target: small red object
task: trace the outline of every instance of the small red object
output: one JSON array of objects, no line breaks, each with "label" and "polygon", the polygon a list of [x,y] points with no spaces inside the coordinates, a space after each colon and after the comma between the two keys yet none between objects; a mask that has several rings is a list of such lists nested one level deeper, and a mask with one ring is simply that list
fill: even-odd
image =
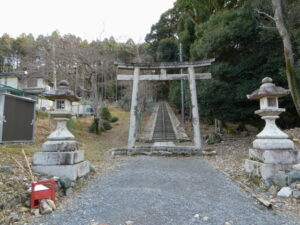
[{"label": "small red object", "polygon": [[[50,180],[44,180],[35,182],[31,184],[31,192],[30,205],[32,209],[37,208],[39,208],[41,200],[44,199],[50,199],[54,201],[55,203],[56,199],[56,181],[52,179],[48,179]],[[44,184],[46,185],[50,185],[49,187],[44,186]]]}]

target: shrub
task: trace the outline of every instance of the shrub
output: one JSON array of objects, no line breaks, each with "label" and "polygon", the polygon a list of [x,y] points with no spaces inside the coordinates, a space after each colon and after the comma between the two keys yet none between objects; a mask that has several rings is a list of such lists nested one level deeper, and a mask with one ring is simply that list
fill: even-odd
[{"label": "shrub", "polygon": [[92,123],[89,127],[89,132],[92,133],[100,134],[99,124],[99,120],[98,119],[94,119]]},{"label": "shrub", "polygon": [[73,127],[73,120],[68,120],[66,124],[66,125],[69,131],[70,130],[71,131]]},{"label": "shrub", "polygon": [[88,129],[89,133],[95,133],[96,128],[96,124],[94,122],[93,120],[93,122],[89,127]]},{"label": "shrub", "polygon": [[110,121],[112,123],[116,122],[120,119],[117,117],[112,117]]},{"label": "shrub", "polygon": [[112,117],[110,112],[108,108],[106,107],[102,107],[100,110],[100,115],[102,120],[111,121]]},{"label": "shrub", "polygon": [[[112,127],[110,123],[110,121],[106,120],[102,120],[102,125],[101,122],[100,124],[98,119],[94,119],[92,123],[89,127],[89,132],[92,133],[100,134],[101,130],[102,131],[110,130]],[[98,129],[98,133],[97,131]]]},{"label": "shrub", "polygon": [[110,130],[112,127],[109,121],[105,120],[103,122],[103,126],[104,130]]}]

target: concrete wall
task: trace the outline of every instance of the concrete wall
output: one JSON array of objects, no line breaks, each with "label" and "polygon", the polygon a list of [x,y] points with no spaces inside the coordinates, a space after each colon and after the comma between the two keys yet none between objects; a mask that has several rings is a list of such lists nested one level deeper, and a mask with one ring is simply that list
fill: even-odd
[{"label": "concrete wall", "polygon": [[17,89],[19,88],[18,79],[17,77],[1,77],[0,80],[0,84],[6,85]]},{"label": "concrete wall", "polygon": [[45,86],[44,81],[45,80],[41,78],[37,78],[37,87],[40,88],[44,88]]},{"label": "concrete wall", "polygon": [[40,109],[45,108],[48,110],[48,109],[52,109],[53,107],[53,101],[51,101],[47,99],[42,98],[38,98],[36,105],[36,109]]},{"label": "concrete wall", "polygon": [[30,81],[24,82],[27,84],[23,86],[25,87],[23,88],[28,89],[41,89],[50,90],[50,86],[48,84],[47,80],[46,80],[42,78],[34,78],[32,79],[36,79],[36,85],[32,86],[28,83]]},{"label": "concrete wall", "polygon": [[85,104],[78,102],[73,102],[72,105],[72,112],[77,116],[88,116],[92,115],[92,114],[89,109],[92,108],[89,104]]},{"label": "concrete wall", "polygon": [[12,78],[8,78],[7,81],[7,85],[13,87],[14,88],[18,88],[18,78],[14,77],[10,77]]}]

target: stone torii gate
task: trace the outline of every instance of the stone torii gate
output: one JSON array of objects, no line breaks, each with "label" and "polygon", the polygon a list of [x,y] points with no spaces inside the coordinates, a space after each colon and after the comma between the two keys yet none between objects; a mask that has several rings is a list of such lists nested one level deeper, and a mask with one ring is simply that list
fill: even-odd
[{"label": "stone torii gate", "polygon": [[[210,64],[216,60],[214,59],[210,59],[201,61],[191,62],[152,63],[130,63],[116,62],[115,64],[118,69],[133,70],[133,75],[121,74],[117,74],[117,81],[133,81],[132,98],[131,103],[130,122],[128,142],[128,148],[130,149],[134,147],[136,142],[137,120],[138,89],[139,81],[143,81],[147,80],[156,81],[179,80],[189,80],[189,84],[191,96],[192,110],[193,122],[194,140],[195,146],[198,150],[202,148],[201,140],[199,115],[197,97],[196,83],[195,80],[198,79],[211,79],[211,73],[195,73],[195,68],[207,66],[212,65]],[[167,69],[187,69],[189,74],[167,74]],[[160,74],[152,74],[140,75],[141,70],[155,70],[160,69]]]}]

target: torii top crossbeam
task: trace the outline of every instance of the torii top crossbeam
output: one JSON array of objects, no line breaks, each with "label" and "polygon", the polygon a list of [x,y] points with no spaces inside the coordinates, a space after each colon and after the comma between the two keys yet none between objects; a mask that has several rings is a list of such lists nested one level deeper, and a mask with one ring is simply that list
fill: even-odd
[{"label": "torii top crossbeam", "polygon": [[120,69],[133,69],[137,67],[137,68],[144,69],[174,69],[179,68],[177,69],[193,67],[195,68],[200,67],[212,65],[210,64],[215,61],[214,57],[213,59],[209,59],[200,61],[188,62],[171,62],[151,63],[129,63],[119,62],[115,62],[115,65]]},{"label": "torii top crossbeam", "polygon": [[[152,73],[147,74],[139,75],[139,81],[148,80],[164,81],[169,80],[188,80],[188,74],[167,74],[167,69],[183,69],[192,67],[193,68],[202,67],[212,65],[210,64],[216,60],[214,59],[209,59],[205,60],[192,62],[174,62],[152,63],[134,63],[114,62],[118,69],[132,70],[136,69],[143,70],[151,70],[160,69],[162,74],[150,74]],[[128,81],[133,80],[134,75],[122,74],[117,74],[117,80],[122,81]],[[195,79],[211,79],[211,73],[195,73]]]}]

